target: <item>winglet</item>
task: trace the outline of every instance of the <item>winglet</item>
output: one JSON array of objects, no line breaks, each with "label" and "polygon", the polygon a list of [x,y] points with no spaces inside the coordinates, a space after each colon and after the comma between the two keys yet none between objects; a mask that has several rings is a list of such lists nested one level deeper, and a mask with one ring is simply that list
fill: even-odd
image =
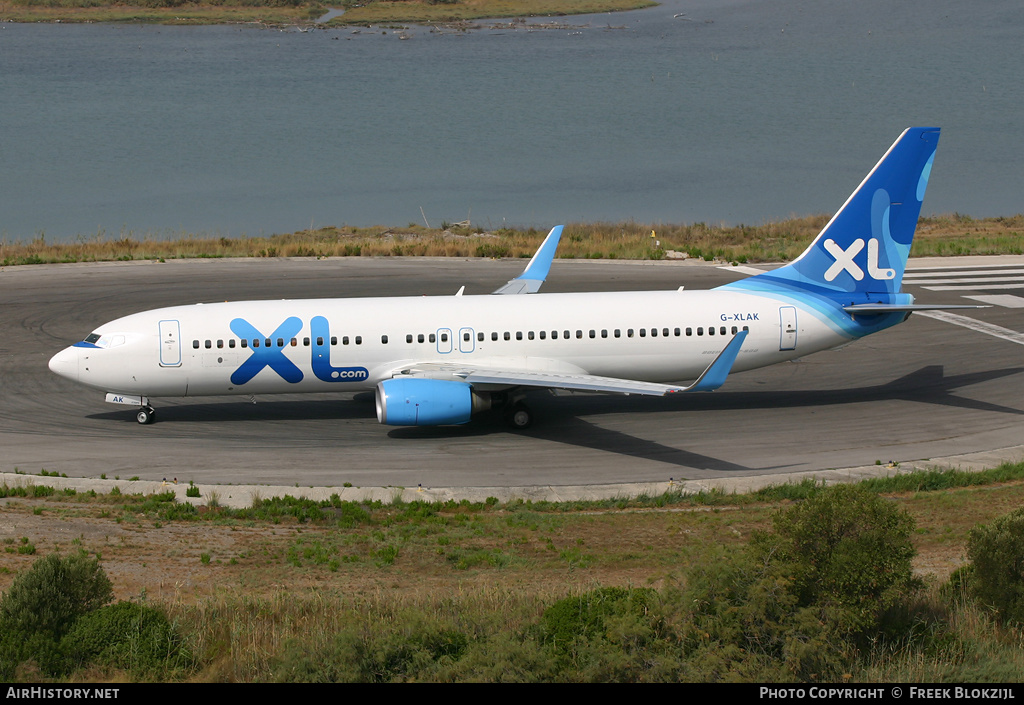
[{"label": "winglet", "polygon": [[544,282],[549,272],[564,226],[560,225],[553,227],[524,270],[520,275],[492,293],[506,295],[536,293]]},{"label": "winglet", "polygon": [[731,371],[737,356],[749,331],[740,330],[718,356],[691,386],[675,390],[675,393],[697,391],[712,391],[722,386]]}]

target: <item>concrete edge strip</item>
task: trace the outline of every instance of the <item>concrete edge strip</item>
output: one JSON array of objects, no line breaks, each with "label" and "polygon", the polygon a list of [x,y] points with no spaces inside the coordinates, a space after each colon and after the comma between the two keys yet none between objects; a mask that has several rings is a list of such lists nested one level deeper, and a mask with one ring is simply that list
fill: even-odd
[{"label": "concrete edge strip", "polygon": [[749,493],[771,485],[794,484],[813,478],[827,484],[835,484],[922,470],[953,469],[975,472],[994,467],[1004,462],[1024,461],[1024,444],[1001,449],[946,457],[902,462],[896,466],[876,465],[756,476],[656,482],[566,486],[549,485],[514,487],[307,487],[256,485],[221,485],[198,483],[200,497],[186,497],[187,484],[144,480],[118,480],[45,476],[0,472],[0,482],[10,487],[44,485],[59,489],[72,488],[79,492],[92,490],[107,494],[115,487],[124,494],[154,494],[173,491],[178,501],[204,506],[213,503],[232,508],[250,507],[255,499],[290,496],[320,501],[337,494],[344,501],[379,501],[389,503],[397,500],[435,502],[468,500],[481,503],[491,496],[502,502],[521,500],[560,502],[623,499],[644,495],[655,496],[671,491],[693,494],[703,491],[718,491],[731,494]]}]

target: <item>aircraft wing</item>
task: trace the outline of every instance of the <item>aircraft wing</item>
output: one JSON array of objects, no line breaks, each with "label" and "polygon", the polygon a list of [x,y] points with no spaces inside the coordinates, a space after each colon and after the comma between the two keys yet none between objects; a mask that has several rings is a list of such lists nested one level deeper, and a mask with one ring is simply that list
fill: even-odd
[{"label": "aircraft wing", "polygon": [[553,227],[524,270],[519,276],[493,292],[493,294],[523,294],[536,293],[541,287],[547,276],[564,227],[561,225]]},{"label": "aircraft wing", "polygon": [[730,372],[748,331],[739,331],[717,357],[692,384],[686,386],[672,385],[573,373],[543,372],[523,370],[506,370],[433,363],[413,366],[399,373],[413,376],[440,376],[457,378],[471,384],[492,384],[513,387],[519,386],[659,396],[692,391],[713,391],[721,386]]}]

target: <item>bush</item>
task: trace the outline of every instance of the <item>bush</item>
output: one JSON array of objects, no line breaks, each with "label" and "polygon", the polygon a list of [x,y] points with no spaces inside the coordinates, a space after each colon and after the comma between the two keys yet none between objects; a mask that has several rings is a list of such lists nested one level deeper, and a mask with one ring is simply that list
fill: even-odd
[{"label": "bush", "polygon": [[607,624],[612,617],[627,614],[636,616],[645,615],[656,598],[656,592],[647,588],[632,589],[615,587],[597,589],[577,596],[560,599],[544,611],[541,621],[542,641],[547,644],[557,653],[566,654],[577,640],[590,640],[602,638],[607,634]]},{"label": "bush", "polygon": [[866,634],[880,629],[885,612],[905,601],[921,584],[913,575],[911,561],[915,553],[911,540],[914,520],[896,505],[856,485],[839,485],[814,492],[808,499],[788,510],[778,513],[773,520],[774,534],[756,536],[754,544],[761,557],[777,565],[784,565],[793,582],[792,589],[800,607],[815,605],[836,610],[835,616],[843,621],[842,627],[853,634]]},{"label": "bush", "polygon": [[81,616],[109,602],[112,598],[111,584],[97,560],[81,552],[63,558],[55,553],[38,560],[29,569],[19,574],[0,600],[0,678],[11,679],[16,665],[32,659],[47,673],[59,673],[64,666],[58,643]]},{"label": "bush", "polygon": [[131,602],[122,601],[112,605],[103,607],[81,617],[61,640],[61,650],[72,668],[94,664],[127,670],[138,676],[157,673],[163,680],[172,672],[189,666],[188,654],[180,638],[163,612],[151,607]]},{"label": "bush", "polygon": [[732,549],[710,552],[687,571],[685,589],[680,592],[669,591],[666,597],[670,613],[676,611],[679,624],[675,626],[685,657],[680,664],[675,680],[707,682],[735,681],[774,682],[829,680],[845,672],[851,662],[853,652],[828,610],[815,606],[800,606],[793,587],[790,565],[767,562],[753,550]]},{"label": "bush", "polygon": [[1024,509],[1020,509],[997,519],[991,525],[981,525],[972,529],[969,535],[967,551],[972,568],[965,576],[968,580],[969,592],[984,605],[994,610],[1003,623],[1024,624]]},{"label": "bush", "polygon": [[51,635],[58,639],[64,635],[78,617],[109,602],[113,597],[111,584],[98,561],[81,552],[63,558],[57,554],[52,554],[36,561],[31,568],[17,576],[9,589],[0,600],[0,625],[5,632],[18,632],[23,634],[40,633]]}]

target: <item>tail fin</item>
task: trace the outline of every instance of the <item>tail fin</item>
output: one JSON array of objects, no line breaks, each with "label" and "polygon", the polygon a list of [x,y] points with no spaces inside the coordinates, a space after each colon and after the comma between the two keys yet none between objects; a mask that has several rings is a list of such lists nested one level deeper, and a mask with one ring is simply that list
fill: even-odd
[{"label": "tail fin", "polygon": [[899,293],[925,191],[930,174],[939,137],[939,128],[913,127],[904,131],[803,254],[787,266],[746,280],[742,288],[804,290],[835,297],[851,298],[849,294],[888,295]]}]

